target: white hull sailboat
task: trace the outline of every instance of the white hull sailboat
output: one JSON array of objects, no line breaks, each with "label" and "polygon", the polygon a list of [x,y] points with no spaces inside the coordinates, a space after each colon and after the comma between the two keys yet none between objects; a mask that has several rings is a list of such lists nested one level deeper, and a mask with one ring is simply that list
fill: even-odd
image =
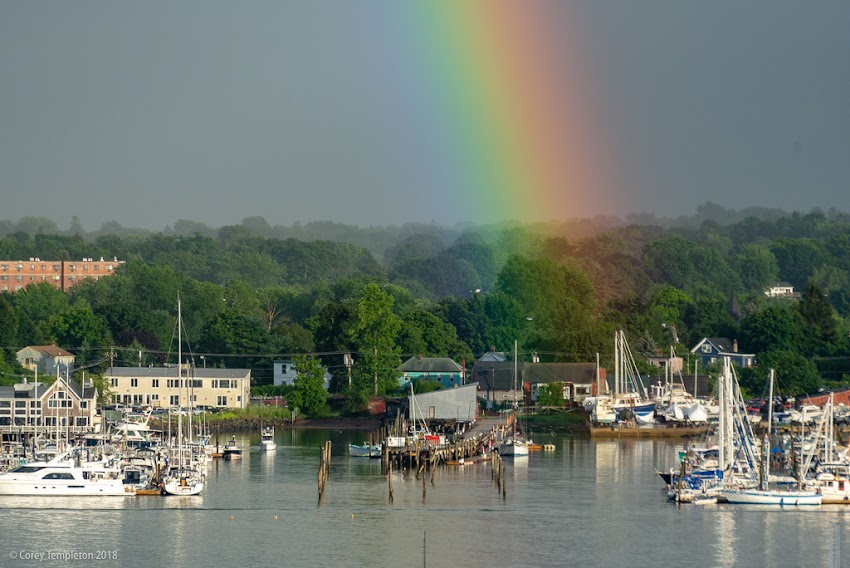
[{"label": "white hull sailboat", "polygon": [[749,490],[723,490],[719,493],[731,504],[746,504],[769,505],[792,506],[817,506],[821,505],[823,496],[816,493],[803,491],[761,490],[751,489]]},{"label": "white hull sailboat", "polygon": [[[204,487],[204,474],[192,466],[191,459],[187,461],[183,446],[183,436],[182,413],[178,413],[178,445],[177,449],[178,455],[177,468],[163,479],[162,490],[166,494],[183,496],[200,494]],[[182,381],[182,323],[181,304],[178,297],[178,363],[177,367],[178,377],[178,388]],[[191,428],[191,417],[188,425]]]},{"label": "white hull sailboat", "polygon": [[513,387],[514,397],[512,421],[512,433],[504,438],[498,449],[499,455],[503,457],[524,457],[529,455],[528,443],[522,436],[518,429],[517,422],[519,418],[517,394],[517,377],[518,373],[517,364],[517,344],[515,341],[514,358],[514,382]]}]

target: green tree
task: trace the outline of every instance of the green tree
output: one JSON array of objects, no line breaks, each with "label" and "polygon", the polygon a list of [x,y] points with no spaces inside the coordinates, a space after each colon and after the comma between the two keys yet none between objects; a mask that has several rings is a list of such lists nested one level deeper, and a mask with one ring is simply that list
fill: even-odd
[{"label": "green tree", "polygon": [[[401,325],[401,319],[392,310],[394,298],[383,291],[381,287],[375,284],[369,284],[363,290],[358,304],[355,321],[351,331],[351,338],[359,353],[360,364],[356,366],[357,384],[361,389],[376,395],[382,395],[397,389],[398,384],[396,367],[401,363],[396,341]],[[370,383],[372,388],[367,390],[363,388]]]},{"label": "green tree", "polygon": [[745,317],[741,324],[741,333],[742,345],[748,350],[759,354],[769,351],[777,351],[792,350],[798,348],[803,329],[802,319],[796,310],[777,305],[770,305],[764,309],[753,313]]},{"label": "green tree", "polygon": [[561,382],[554,382],[544,385],[539,389],[538,400],[538,405],[542,406],[557,407],[562,407],[565,403],[563,393],[564,384]]},{"label": "green tree", "polygon": [[839,340],[838,333],[838,322],[834,310],[822,290],[814,284],[809,284],[802,294],[800,301],[797,305],[797,309],[806,327],[806,331],[802,337],[803,353],[810,355],[829,355],[835,352]]},{"label": "green tree", "polygon": [[767,246],[751,243],[742,245],[731,261],[740,277],[744,289],[753,292],[762,292],[778,280],[779,266],[773,253]]},{"label": "green tree", "polygon": [[327,393],[324,388],[324,370],[317,359],[304,355],[297,355],[293,359],[297,374],[293,384],[294,388],[291,397],[291,405],[299,407],[307,414],[311,416],[327,416],[330,411],[327,401]]}]

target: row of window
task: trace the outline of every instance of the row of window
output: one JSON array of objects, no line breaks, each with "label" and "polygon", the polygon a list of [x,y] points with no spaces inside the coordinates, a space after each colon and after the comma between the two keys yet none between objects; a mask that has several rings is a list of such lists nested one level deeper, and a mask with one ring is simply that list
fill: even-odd
[{"label": "row of window", "polygon": [[[123,404],[137,406],[145,404],[151,404],[156,405],[160,399],[158,394],[135,394],[133,395],[120,395],[116,397],[117,401]],[[169,395],[169,406],[177,407],[181,406],[181,395]],[[220,395],[216,397],[216,406],[228,406],[228,397],[225,395]],[[193,394],[191,397],[191,403],[198,403],[197,395]],[[236,396],[237,402],[241,402],[241,396]]]},{"label": "row of window", "polygon": [[[55,272],[61,271],[61,264],[53,264],[51,269]],[[15,264],[13,268],[17,271],[21,271],[25,268],[23,264]],[[6,264],[0,264],[0,271],[8,271],[10,265]],[[75,271],[78,269],[78,265],[74,264],[68,266],[68,270]],[[93,271],[100,271],[100,264],[95,264],[91,267]],[[108,271],[113,271],[115,266],[111,264],[107,264],[105,268]],[[43,271],[48,269],[46,264],[41,264],[38,269]],[[29,270],[36,270],[36,264],[29,264]],[[82,264],[82,270],[89,270],[89,264]]]},{"label": "row of window", "polygon": [[[199,389],[204,388],[204,379],[166,379],[166,387],[170,389],[175,388],[195,388]],[[214,379],[210,381],[210,388],[217,389],[238,389],[238,379]],[[110,379],[110,383],[113,388],[117,388],[123,383],[126,387],[126,378],[120,378],[114,377]],[[160,379],[153,377],[150,381],[150,388],[160,388]],[[135,388],[139,387],[139,378],[129,378],[129,384],[130,388]]]},{"label": "row of window", "polygon": [[17,416],[13,419],[8,416],[0,416],[0,426],[66,426],[89,427],[89,420],[87,416],[66,417],[48,416],[41,417],[37,416],[28,417]]}]

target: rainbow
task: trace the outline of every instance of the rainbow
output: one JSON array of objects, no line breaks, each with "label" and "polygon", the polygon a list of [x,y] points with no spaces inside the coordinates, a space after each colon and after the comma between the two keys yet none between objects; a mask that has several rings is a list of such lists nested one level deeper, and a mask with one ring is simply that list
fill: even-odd
[{"label": "rainbow", "polygon": [[447,202],[461,210],[484,210],[496,220],[543,221],[603,214],[621,214],[633,205],[624,201],[623,183],[617,179],[615,158],[602,111],[591,86],[589,61],[578,25],[572,21],[575,3],[528,0],[440,0],[396,3],[393,8],[404,23],[400,35],[409,71],[405,79],[413,82],[415,105],[421,123],[417,133],[427,133],[421,147],[431,168],[428,181],[436,192],[444,191]]}]

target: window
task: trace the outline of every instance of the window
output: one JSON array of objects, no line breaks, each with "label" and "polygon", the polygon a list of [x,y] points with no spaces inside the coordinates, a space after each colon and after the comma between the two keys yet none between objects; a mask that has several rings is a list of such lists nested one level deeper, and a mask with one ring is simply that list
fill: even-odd
[{"label": "window", "polygon": [[8,275],[1,275],[0,277],[0,281],[8,281]]},{"label": "window", "polygon": [[217,396],[217,406],[227,406],[227,396]]},{"label": "window", "polygon": [[81,409],[88,409],[88,401],[81,401],[80,406]]},{"label": "window", "polygon": [[94,266],[93,264],[93,270],[98,271],[99,269],[99,265],[95,264]]},{"label": "window", "polygon": [[71,276],[69,276],[69,280],[73,282],[74,281],[76,281],[77,277],[73,275]]},{"label": "window", "polygon": [[58,275],[55,275],[51,278],[55,281],[58,281],[62,278]]},{"label": "window", "polygon": [[35,275],[30,275],[29,278],[30,281],[35,281]]},{"label": "window", "polygon": [[75,264],[71,264],[70,266],[69,264],[69,270],[74,271],[76,271],[77,268]]},{"label": "window", "polygon": [[199,389],[203,388],[203,380],[201,379],[192,379],[190,382],[190,387]]},{"label": "window", "polygon": [[118,382],[119,382],[117,378],[111,378],[110,381],[111,386],[114,387],[118,387]]},{"label": "window", "polygon": [[88,426],[88,417],[84,416],[77,416],[75,420],[75,426],[82,427]]},{"label": "window", "polygon": [[139,394],[135,395],[133,395],[133,405],[136,406],[143,404],[143,395]]},{"label": "window", "polygon": [[0,270],[6,271],[8,270],[8,266],[7,264],[3,264],[1,265],[0,266]]},{"label": "window", "polygon": [[159,395],[157,394],[151,394],[150,397],[151,401],[158,401],[159,399]]},{"label": "window", "polygon": [[712,348],[710,344],[706,343],[705,345],[704,343],[701,349],[703,353],[710,353],[712,352]]},{"label": "window", "polygon": [[15,280],[19,282],[23,280],[23,276],[21,275],[16,275],[15,278]]},{"label": "window", "polygon": [[74,476],[70,473],[66,472],[52,472],[54,473],[49,473],[43,476],[42,480],[75,480]]},{"label": "window", "polygon": [[159,379],[152,379],[152,388],[158,388],[159,386]]},{"label": "window", "polygon": [[169,400],[170,400],[169,404],[172,406],[179,406],[179,395],[171,395]]},{"label": "window", "polygon": [[55,272],[61,271],[61,265],[57,264],[54,264],[52,267],[53,271],[57,271]]},{"label": "window", "polygon": [[138,378],[131,378],[130,382],[130,386],[133,387],[138,387]]}]

